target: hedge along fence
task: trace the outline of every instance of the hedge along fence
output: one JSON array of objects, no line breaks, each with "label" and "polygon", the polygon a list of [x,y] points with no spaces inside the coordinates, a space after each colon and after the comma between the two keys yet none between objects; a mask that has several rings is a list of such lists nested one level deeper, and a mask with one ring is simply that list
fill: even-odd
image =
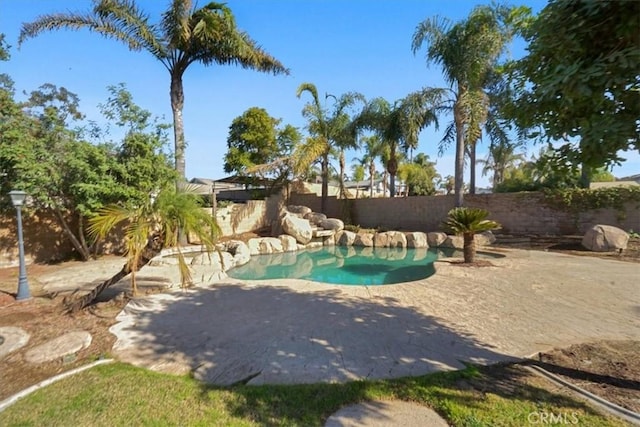
[{"label": "hedge along fence", "polygon": [[[465,206],[485,209],[490,212],[490,218],[502,224],[501,233],[519,235],[527,234],[544,235],[581,235],[591,226],[597,224],[612,225],[628,231],[640,231],[640,186],[638,191],[632,190],[626,193],[620,189],[605,189],[610,193],[622,193],[607,202],[608,196],[601,190],[575,190],[560,192],[530,192],[477,195],[465,195]],[[341,200],[331,196],[328,200],[326,215],[342,219],[362,227],[430,232],[439,230],[450,209],[455,206],[455,196],[416,196],[407,197]],[[314,194],[292,194],[290,203],[307,206],[317,212],[320,208],[320,198]],[[591,192],[592,196],[585,196],[585,192]],[[344,217],[346,212],[352,221]]]}]

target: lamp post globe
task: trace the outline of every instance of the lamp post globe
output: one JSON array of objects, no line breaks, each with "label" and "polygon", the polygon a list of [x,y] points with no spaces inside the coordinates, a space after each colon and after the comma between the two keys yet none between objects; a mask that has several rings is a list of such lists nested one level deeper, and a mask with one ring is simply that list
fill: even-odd
[{"label": "lamp post globe", "polygon": [[18,290],[16,298],[18,301],[30,299],[31,297],[26,272],[26,268],[24,252],[21,209],[24,204],[27,194],[23,191],[14,190],[8,193],[17,212],[17,227],[18,235],[19,257],[19,269]]}]

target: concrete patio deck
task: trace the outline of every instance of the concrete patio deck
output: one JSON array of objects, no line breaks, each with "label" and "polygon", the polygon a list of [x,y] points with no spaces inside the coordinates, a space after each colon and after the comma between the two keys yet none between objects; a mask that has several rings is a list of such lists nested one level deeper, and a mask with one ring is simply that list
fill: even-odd
[{"label": "concrete patio deck", "polygon": [[422,281],[374,287],[329,285],[297,280],[242,282],[230,279],[188,290],[133,299],[118,317],[119,323],[111,328],[118,338],[113,353],[118,359],[155,370],[178,373],[192,372],[196,378],[209,383],[225,385],[241,382],[252,384],[333,382],[419,375],[435,371],[461,368],[465,362],[490,363],[523,357],[558,346],[603,339],[640,340],[640,264],[536,251],[505,250],[506,257],[492,260],[494,266],[477,268],[437,262],[435,275]]}]

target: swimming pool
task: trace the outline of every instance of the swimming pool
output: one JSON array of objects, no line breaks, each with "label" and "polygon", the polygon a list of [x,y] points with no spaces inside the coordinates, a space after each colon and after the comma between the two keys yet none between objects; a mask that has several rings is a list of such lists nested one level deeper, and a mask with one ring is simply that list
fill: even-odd
[{"label": "swimming pool", "polygon": [[346,285],[365,285],[370,286],[391,284],[419,280],[435,274],[434,262],[438,256],[437,251],[425,249],[385,248],[328,246],[315,249],[308,249],[304,251],[252,256],[248,264],[231,269],[227,272],[230,277],[245,280],[257,280],[291,278]]}]

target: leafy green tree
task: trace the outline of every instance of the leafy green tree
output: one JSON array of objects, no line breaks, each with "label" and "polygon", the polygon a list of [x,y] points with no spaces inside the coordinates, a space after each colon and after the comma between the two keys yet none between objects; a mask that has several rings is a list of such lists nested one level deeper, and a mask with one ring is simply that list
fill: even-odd
[{"label": "leafy green tree", "polygon": [[136,285],[135,274],[166,247],[176,247],[182,285],[186,288],[191,282],[191,275],[178,239],[179,230],[192,234],[200,240],[208,252],[213,251],[213,246],[219,234],[219,229],[214,218],[201,208],[200,203],[201,199],[187,188],[177,191],[173,185],[168,185],[160,191],[156,197],[147,197],[146,201],[138,205],[110,205],[103,208],[90,220],[90,233],[95,239],[103,238],[118,225],[123,224],[125,229],[126,261],[121,270],[109,279],[101,283],[90,292],[79,298],[65,301],[68,312],[77,312],[93,302],[104,291],[131,273],[132,292],[135,296],[137,290]]},{"label": "leafy green tree", "polygon": [[170,158],[168,131],[171,125],[161,122],[148,111],[135,104],[132,96],[123,83],[116,86],[108,86],[110,96],[105,103],[98,106],[105,117],[125,132],[124,137],[121,142],[110,142],[113,151],[115,163],[112,168],[112,173],[118,184],[117,191],[118,195],[116,200],[125,201],[130,204],[137,205],[148,199],[149,195],[158,191],[170,182],[175,181],[177,176]]},{"label": "leafy green tree", "polygon": [[224,168],[227,173],[235,172],[239,175],[248,178],[256,174],[262,178],[271,177],[274,181],[274,189],[289,181],[292,173],[289,159],[294,149],[300,142],[301,136],[297,128],[287,124],[282,128],[275,127],[282,121],[270,116],[264,108],[252,107],[232,121],[227,142],[228,150],[225,156]]},{"label": "leafy green tree", "polygon": [[475,241],[475,234],[482,232],[501,228],[500,224],[494,221],[487,219],[489,212],[483,209],[463,207],[458,207],[449,211],[447,221],[443,224],[447,229],[458,235],[462,234],[464,241],[463,254],[464,252],[464,263],[474,263],[476,254]]},{"label": "leafy green tree", "polygon": [[279,149],[277,141],[276,128],[279,121],[269,115],[264,108],[253,107],[234,119],[229,129],[229,135],[227,140],[228,150],[225,156],[224,169],[226,173],[234,172],[243,176],[247,176],[247,169],[259,164],[268,163],[279,155]]},{"label": "leafy green tree", "polygon": [[33,22],[23,25],[19,39],[19,44],[46,31],[62,29],[87,29],[108,38],[116,39],[135,51],[145,50],[153,55],[170,73],[170,95],[173,114],[175,169],[184,180],[185,174],[185,161],[184,157],[185,143],[182,111],[184,103],[183,74],[194,61],[207,66],[214,64],[223,65],[238,65],[242,67],[275,74],[288,73],[287,69],[277,60],[266,52],[244,32],[237,28],[234,16],[225,4],[211,2],[200,8],[193,7],[191,0],[173,0],[158,24],[150,24],[148,15],[139,9],[134,0],[94,0],[93,10],[87,13],[66,13],[41,16]]},{"label": "leafy green tree", "polygon": [[617,181],[615,177],[611,172],[604,168],[597,168],[593,173],[591,177],[592,182],[612,182]]},{"label": "leafy green tree", "polygon": [[528,44],[528,55],[510,66],[512,81],[510,88],[514,101],[510,112],[522,128],[529,129],[530,136],[549,141],[561,141],[562,145],[556,148],[558,155],[576,166],[582,165],[582,185],[587,186],[592,169],[619,163],[622,159],[617,155],[620,150],[640,150],[640,126],[638,120],[640,116],[640,75],[638,71],[640,56],[638,37],[640,30],[640,3],[635,1],[551,0],[523,34]]},{"label": "leafy green tree", "polygon": [[[364,180],[365,174],[365,169],[363,165],[359,164],[355,163],[357,164],[352,164],[351,168],[352,170],[352,179],[358,183],[363,180]],[[359,184],[356,184],[356,198],[360,197],[359,196],[360,191]]]},{"label": "leafy green tree", "polygon": [[439,176],[436,171],[434,162],[429,161],[429,156],[423,153],[419,153],[412,162],[401,164],[399,168],[398,175],[405,183],[408,188],[408,195],[413,196],[430,195],[434,195],[436,191],[435,183]]},{"label": "leafy green tree", "polygon": [[0,90],[0,130],[3,136],[0,140],[0,169],[4,176],[0,186],[4,194],[12,188],[21,188],[30,195],[31,205],[37,210],[52,212],[81,259],[91,258],[92,249],[86,238],[86,221],[99,209],[110,203],[121,201],[132,203],[146,199],[151,191],[175,180],[175,175],[167,156],[159,150],[166,142],[157,129],[147,130],[149,114],[133,104],[128,93],[122,88],[111,88],[113,97],[104,111],[112,111],[106,115],[124,125],[131,126],[120,144],[102,143],[94,144],[82,139],[79,131],[69,129],[75,122],[83,117],[77,107],[77,97],[65,89],[48,84],[31,93],[26,104],[15,103],[9,91]]},{"label": "leafy green tree", "polygon": [[365,176],[365,169],[363,165],[359,164],[353,164],[352,167],[353,180],[358,182],[364,180]]},{"label": "leafy green tree", "polygon": [[552,147],[542,148],[537,158],[535,156],[529,161],[522,161],[513,166],[506,169],[504,174],[504,178],[502,182],[496,186],[495,191],[500,192],[537,191],[544,189],[553,189],[572,188],[578,186],[580,179],[580,172],[576,166],[567,161],[567,159],[561,156]]},{"label": "leafy green tree", "polygon": [[[297,97],[300,98],[302,94],[306,92],[310,94],[312,98],[311,102],[306,104],[302,112],[303,116],[309,121],[308,129],[310,136],[295,154],[297,169],[304,170],[320,158],[322,183],[321,198],[321,210],[325,213],[328,194],[329,170],[329,159],[332,149],[336,148],[342,150],[356,145],[356,133],[352,126],[352,119],[348,110],[358,101],[364,101],[362,95],[355,93],[348,93],[336,98],[331,111],[321,104],[316,86],[311,83],[302,83],[297,90]],[[344,164],[344,158],[341,157],[340,166],[341,170],[339,176],[341,189],[343,188]],[[326,98],[334,95],[326,95]]]},{"label": "leafy green tree", "polygon": [[488,99],[483,90],[489,72],[494,68],[499,57],[513,33],[510,24],[521,18],[527,11],[523,8],[512,9],[500,6],[477,6],[466,19],[454,24],[449,20],[436,17],[420,22],[413,35],[412,47],[414,54],[426,45],[426,62],[441,65],[446,82],[450,84],[448,101],[441,104],[440,108],[453,112],[453,121],[447,128],[441,144],[445,146],[449,144],[455,139],[456,152],[455,167],[455,189],[457,206],[463,206],[463,179],[465,150],[470,147],[472,168],[475,161],[475,145],[481,134],[481,129],[488,115]]},{"label": "leafy green tree", "polygon": [[[87,260],[90,256],[90,252],[84,240],[83,227],[83,213],[82,209],[92,204],[88,187],[95,182],[90,179],[96,176],[89,168],[81,167],[81,159],[91,158],[98,171],[105,168],[98,164],[107,157],[99,149],[77,139],[77,134],[67,128],[71,121],[82,119],[82,115],[78,110],[78,100],[76,95],[63,88],[59,89],[53,85],[47,84],[30,94],[28,101],[24,104],[16,104],[9,93],[5,93],[3,113],[7,117],[2,122],[2,132],[3,136],[0,140],[0,163],[5,176],[3,180],[3,193],[12,188],[20,188],[29,194],[33,205],[36,209],[49,210],[54,214],[64,232],[81,258]],[[84,180],[84,189],[74,184],[74,180],[80,177]],[[74,229],[73,223],[77,223],[78,228]],[[71,193],[77,189],[79,193]]]}]

